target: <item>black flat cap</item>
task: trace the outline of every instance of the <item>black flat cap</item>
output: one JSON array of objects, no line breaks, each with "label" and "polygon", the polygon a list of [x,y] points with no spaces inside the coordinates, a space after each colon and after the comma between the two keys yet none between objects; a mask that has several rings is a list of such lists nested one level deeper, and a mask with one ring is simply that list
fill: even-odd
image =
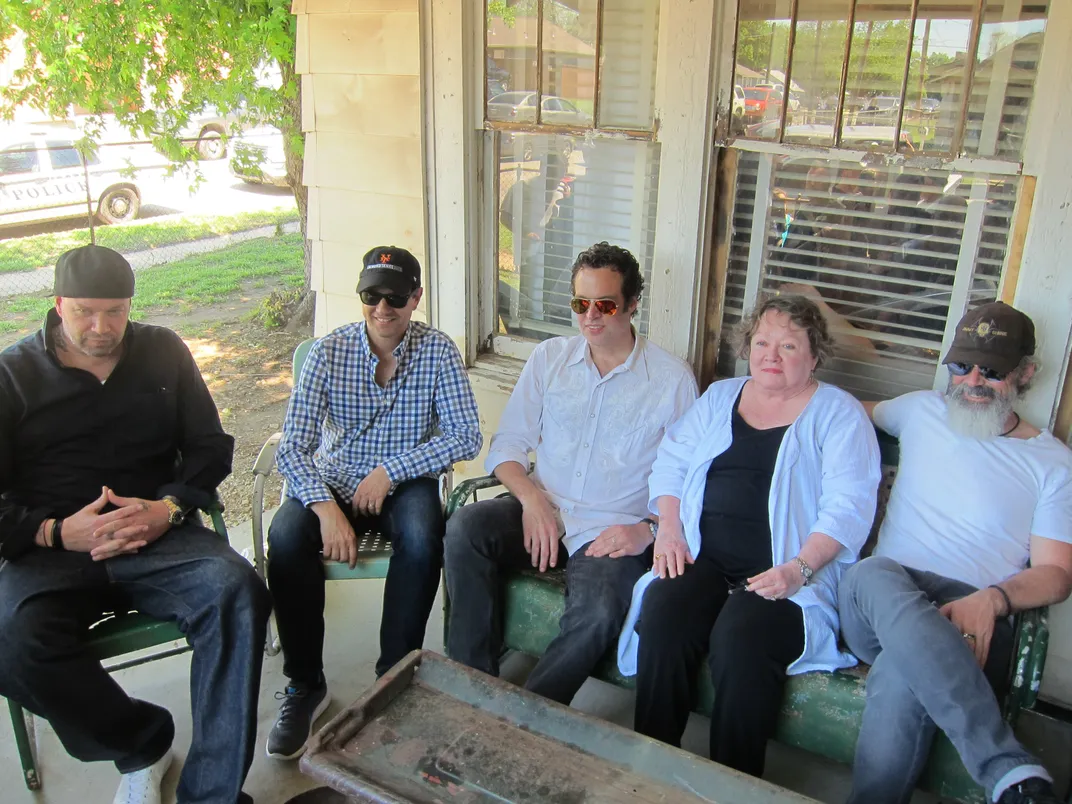
[{"label": "black flat cap", "polygon": [[129,263],[120,253],[106,247],[95,245],[86,245],[68,251],[61,255],[56,263],[54,292],[56,296],[74,298],[125,299],[134,296],[135,281],[133,272]]}]

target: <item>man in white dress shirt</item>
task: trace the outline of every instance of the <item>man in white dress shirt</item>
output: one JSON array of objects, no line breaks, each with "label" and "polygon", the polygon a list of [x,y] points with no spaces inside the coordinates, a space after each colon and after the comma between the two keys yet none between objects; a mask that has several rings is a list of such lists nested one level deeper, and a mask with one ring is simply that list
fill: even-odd
[{"label": "man in white dress shirt", "polygon": [[[542,572],[554,567],[566,567],[567,599],[559,633],[528,678],[525,688],[567,705],[603,654],[616,642],[638,578],[650,568],[655,525],[647,509],[648,477],[664,432],[697,398],[697,386],[688,365],[638,335],[631,324],[644,285],[638,262],[627,250],[601,242],[581,253],[572,267],[571,304],[581,335],[548,339],[538,345],[524,367],[491,443],[486,465],[512,494],[464,506],[447,521],[445,569],[451,605],[447,651],[450,657],[495,676],[502,645],[501,573],[530,565]],[[536,453],[535,471],[529,475],[529,453]]]}]

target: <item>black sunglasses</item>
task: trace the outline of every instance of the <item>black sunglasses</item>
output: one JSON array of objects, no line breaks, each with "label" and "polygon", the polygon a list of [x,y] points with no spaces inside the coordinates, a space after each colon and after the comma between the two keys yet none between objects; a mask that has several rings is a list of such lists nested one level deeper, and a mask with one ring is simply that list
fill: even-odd
[{"label": "black sunglasses", "polygon": [[389,306],[396,309],[404,308],[412,296],[405,294],[397,294],[383,293],[372,290],[362,290],[359,295],[364,305],[376,307],[382,300],[386,300]]},{"label": "black sunglasses", "polygon": [[[999,382],[1005,379],[1009,375],[1006,373],[1001,373],[988,367],[978,366],[980,374],[985,381],[992,382]],[[965,376],[969,375],[976,364],[972,364],[959,362],[952,362],[947,365],[949,370],[953,375],[960,376]]]},{"label": "black sunglasses", "polygon": [[610,316],[615,315],[618,311],[618,305],[613,299],[590,299],[575,297],[570,300],[570,306],[573,312],[579,315],[583,315],[587,313],[593,304],[601,314]]}]

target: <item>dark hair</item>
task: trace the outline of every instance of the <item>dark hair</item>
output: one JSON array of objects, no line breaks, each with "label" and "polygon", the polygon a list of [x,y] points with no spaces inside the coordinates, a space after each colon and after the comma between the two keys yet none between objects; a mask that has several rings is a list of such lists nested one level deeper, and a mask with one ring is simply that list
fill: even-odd
[{"label": "dark hair", "polygon": [[770,311],[788,315],[792,323],[806,330],[811,355],[816,359],[816,368],[820,367],[832,356],[833,342],[826,321],[819,308],[813,301],[802,295],[779,295],[765,297],[739,323],[734,332],[735,346],[738,357],[746,361],[750,353],[750,343],[764,315]]},{"label": "dark hair", "polygon": [[572,267],[570,287],[571,294],[575,292],[575,280],[578,272],[585,268],[609,268],[622,275],[622,292],[626,306],[633,300],[639,301],[644,285],[638,261],[628,250],[602,241],[581,252],[576,259]]}]

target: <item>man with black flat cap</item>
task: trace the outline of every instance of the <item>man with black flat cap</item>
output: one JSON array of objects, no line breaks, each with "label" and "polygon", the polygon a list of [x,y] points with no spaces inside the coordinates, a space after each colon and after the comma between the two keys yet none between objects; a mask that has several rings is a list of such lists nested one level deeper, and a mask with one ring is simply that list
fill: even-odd
[{"label": "man with black flat cap", "polygon": [[267,576],[272,593],[287,679],[280,711],[267,742],[267,755],[282,760],[300,756],[316,720],[330,704],[323,669],[324,617],[324,559],[356,565],[357,550],[356,528],[372,527],[390,538],[393,549],[385,584],[376,675],[381,675],[410,651],[421,647],[442,570],[444,524],[438,479],[454,462],[475,458],[482,443],[476,404],[460,352],[445,334],[411,318],[422,296],[420,264],[407,249],[384,245],[364,254],[358,288],[365,321],[342,326],[312,345],[291,397],[277,453],[277,464],[287,483],[287,497],[269,526]]},{"label": "man with black flat cap", "polygon": [[900,439],[899,467],[873,555],[850,567],[840,583],[839,608],[842,635],[852,652],[872,666],[867,679],[867,703],[855,755],[851,804],[899,804],[910,799],[937,730],[942,729],[957,749],[966,769],[996,804],[1058,804],[1048,772],[1017,740],[1002,716],[999,699],[1007,682],[1013,639],[1011,614],[1064,601],[1072,589],[1072,452],[1048,432],[1034,427],[1014,410],[1036,373],[1034,324],[1029,317],[1003,302],[992,302],[969,311],[957,325],[951,347],[943,361],[950,373],[946,392],[920,391],[879,403],[864,403],[878,426]]},{"label": "man with black flat cap", "polygon": [[49,721],[69,754],[83,761],[111,760],[123,775],[115,804],[160,802],[160,784],[170,764],[174,726],[170,713],[157,705],[130,698],[87,650],[87,627],[108,611],[136,610],[178,623],[193,646],[192,677],[193,740],[177,787],[179,803],[251,801],[240,791],[252,759],[262,649],[271,600],[252,568],[216,534],[187,517],[194,509],[207,506],[231,467],[233,439],[224,433],[214,404],[189,351],[169,329],[128,321],[135,277],[125,258],[110,249],[90,244],[64,253],[55,267],[55,303],[41,330],[0,353],[0,694]]}]

